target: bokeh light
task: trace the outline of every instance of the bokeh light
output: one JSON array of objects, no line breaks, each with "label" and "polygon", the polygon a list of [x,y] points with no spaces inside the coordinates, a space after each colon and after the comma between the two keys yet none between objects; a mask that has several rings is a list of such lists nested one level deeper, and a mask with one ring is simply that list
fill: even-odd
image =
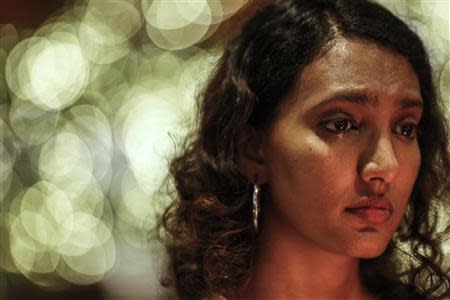
[{"label": "bokeh light", "polygon": [[19,98],[31,101],[40,108],[46,110],[60,110],[70,105],[78,99],[87,83],[89,75],[89,66],[76,37],[70,33],[56,32],[48,37],[34,37],[23,41],[16,46],[7,60],[6,67],[6,76],[9,85],[12,90]]},{"label": "bokeh light", "polygon": [[68,131],[62,131],[50,139],[42,146],[39,161],[39,171],[40,177],[51,182],[68,193],[72,196],[77,196],[83,192],[92,180],[93,163],[88,149],[81,139],[75,134]]},{"label": "bokeh light", "polygon": [[[142,0],[142,8],[146,22],[146,29],[149,37],[158,47],[168,50],[178,50],[187,48],[211,36],[218,28],[217,24],[224,20],[225,16],[222,10],[222,6],[220,1],[209,1],[205,0],[193,1],[154,1]],[[242,5],[237,4],[235,8],[239,9]]]},{"label": "bokeh light", "polygon": [[12,128],[17,137],[21,139],[25,143],[29,145],[39,145],[53,135],[55,131],[60,118],[60,114],[58,110],[43,110],[30,101],[24,101],[17,98],[13,100],[9,110],[9,120]]},{"label": "bokeh light", "polygon": [[440,93],[446,103],[449,110],[450,112],[450,64],[450,60],[448,60],[444,67],[442,69],[440,76],[439,86],[440,88]]}]

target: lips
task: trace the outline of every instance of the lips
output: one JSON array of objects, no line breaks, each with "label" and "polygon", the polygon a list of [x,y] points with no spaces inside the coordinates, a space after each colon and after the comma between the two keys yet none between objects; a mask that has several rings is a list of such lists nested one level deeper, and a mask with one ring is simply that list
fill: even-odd
[{"label": "lips", "polygon": [[393,210],[392,203],[388,199],[384,198],[367,198],[352,204],[345,208],[345,212],[349,214],[357,219],[367,224],[377,225],[386,223],[390,218],[392,214]]},{"label": "lips", "polygon": [[391,212],[392,212],[393,208],[392,203],[386,198],[367,198],[362,200],[361,200],[350,205],[346,207],[346,209],[350,209],[368,208],[385,209]]}]

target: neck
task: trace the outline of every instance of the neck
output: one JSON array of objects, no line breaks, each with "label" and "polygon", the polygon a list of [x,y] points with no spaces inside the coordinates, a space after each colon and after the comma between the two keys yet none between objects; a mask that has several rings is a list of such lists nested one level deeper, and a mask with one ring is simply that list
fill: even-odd
[{"label": "neck", "polygon": [[259,252],[250,279],[239,291],[239,299],[319,299],[323,300],[352,299],[373,299],[364,289],[359,274],[359,259],[325,251],[304,240],[294,232],[289,232],[286,227],[267,216],[264,228],[259,237]]}]

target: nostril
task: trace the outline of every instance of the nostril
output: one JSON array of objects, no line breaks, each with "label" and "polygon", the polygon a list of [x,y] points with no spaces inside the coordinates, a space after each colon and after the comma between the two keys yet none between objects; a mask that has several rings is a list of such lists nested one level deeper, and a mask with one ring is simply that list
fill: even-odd
[{"label": "nostril", "polygon": [[370,179],[369,183],[371,187],[373,194],[379,197],[383,197],[389,190],[389,183],[384,180],[383,178],[379,177],[375,177]]}]

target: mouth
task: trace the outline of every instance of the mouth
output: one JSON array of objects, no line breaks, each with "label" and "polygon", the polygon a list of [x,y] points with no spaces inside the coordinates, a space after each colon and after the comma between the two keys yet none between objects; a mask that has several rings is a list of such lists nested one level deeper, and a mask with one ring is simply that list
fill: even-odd
[{"label": "mouth", "polygon": [[390,200],[384,197],[366,197],[346,207],[346,209],[351,209],[368,208],[383,209],[391,211],[394,209]]},{"label": "mouth", "polygon": [[388,222],[391,217],[392,213],[392,212],[386,209],[383,209],[371,207],[363,207],[361,208],[357,208],[345,209],[345,212],[359,219],[368,224],[376,225],[380,225]]},{"label": "mouth", "polygon": [[350,205],[343,211],[356,220],[356,222],[361,223],[361,222],[367,225],[381,225],[387,223],[391,218],[393,211],[393,207],[391,203],[388,199],[384,198],[367,198]]}]

